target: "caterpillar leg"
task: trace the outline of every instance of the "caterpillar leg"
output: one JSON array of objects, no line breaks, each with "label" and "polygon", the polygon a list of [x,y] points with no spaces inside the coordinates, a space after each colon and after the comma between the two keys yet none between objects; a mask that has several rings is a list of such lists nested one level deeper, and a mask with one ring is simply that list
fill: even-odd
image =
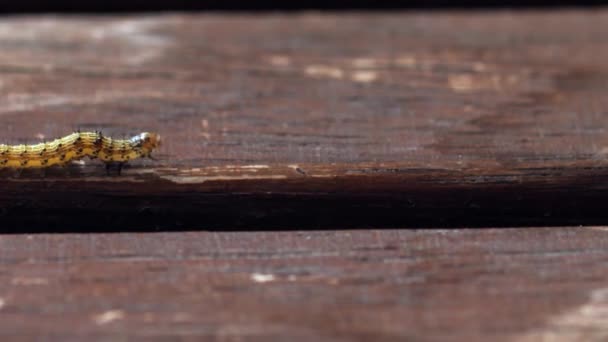
[{"label": "caterpillar leg", "polygon": [[16,168],[12,170],[12,178],[20,178],[24,170],[23,168]]},{"label": "caterpillar leg", "polygon": [[122,170],[125,163],[123,162],[114,163],[112,162],[106,162],[105,165],[106,174],[109,176],[110,174],[110,170],[113,164],[116,164],[118,173],[118,175],[121,175]]}]

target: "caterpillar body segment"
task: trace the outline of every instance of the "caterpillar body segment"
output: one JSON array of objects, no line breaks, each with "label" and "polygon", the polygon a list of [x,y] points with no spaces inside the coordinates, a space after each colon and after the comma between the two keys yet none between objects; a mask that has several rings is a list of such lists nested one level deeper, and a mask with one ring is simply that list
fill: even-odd
[{"label": "caterpillar body segment", "polygon": [[119,163],[119,173],[123,163],[133,159],[151,157],[151,152],[160,145],[160,136],[155,133],[145,132],[128,139],[114,139],[110,137],[103,136],[101,132],[75,132],[64,137],[48,142],[30,145],[10,145],[0,144],[0,168],[13,168],[17,169],[34,168],[44,168],[56,165],[65,165],[72,161],[88,157],[92,159],[96,158],[106,163],[107,166],[114,163]]}]

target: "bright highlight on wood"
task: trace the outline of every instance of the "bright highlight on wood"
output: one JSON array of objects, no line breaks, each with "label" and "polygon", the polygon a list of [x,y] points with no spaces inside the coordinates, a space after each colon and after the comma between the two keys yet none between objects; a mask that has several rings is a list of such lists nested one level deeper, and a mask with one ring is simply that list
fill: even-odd
[{"label": "bright highlight on wood", "polygon": [[108,170],[111,163],[117,163],[120,171],[123,164],[129,160],[146,157],[151,158],[151,152],[160,145],[160,136],[155,133],[144,132],[129,139],[115,139],[103,136],[101,132],[76,132],[50,142],[28,145],[10,145],[0,144],[0,168],[15,168],[19,169],[30,168],[44,168],[56,165],[64,165],[72,161],[88,157],[92,159],[97,158],[106,163]]}]

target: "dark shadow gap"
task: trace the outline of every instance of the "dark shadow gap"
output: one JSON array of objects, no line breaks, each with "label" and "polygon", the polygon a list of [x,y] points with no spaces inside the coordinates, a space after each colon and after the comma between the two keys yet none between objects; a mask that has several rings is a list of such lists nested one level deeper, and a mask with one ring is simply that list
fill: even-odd
[{"label": "dark shadow gap", "polygon": [[406,195],[325,194],[321,195],[248,195],[192,194],[188,197],[140,198],[110,198],[90,206],[81,203],[93,203],[90,198],[78,198],[71,194],[60,195],[74,201],[71,207],[66,203],[30,202],[26,200],[16,201],[12,207],[5,207],[0,213],[1,233],[100,232],[199,230],[309,230],[387,228],[461,228],[596,225],[608,225],[608,213],[604,204],[608,198],[608,193],[527,192],[523,189],[492,191],[480,189],[458,192],[411,192]]},{"label": "dark shadow gap", "polygon": [[433,169],[394,169],[378,168],[350,169],[351,174],[332,177],[287,177],[283,179],[230,179],[213,181],[200,176],[200,181],[183,183],[167,179],[161,170],[140,174],[137,168],[131,168],[125,176],[105,176],[104,170],[95,167],[83,168],[49,169],[42,175],[33,169],[14,175],[10,172],[0,173],[5,179],[0,190],[0,233],[87,232],[161,231],[184,230],[303,230],[393,228],[454,228],[571,226],[608,225],[608,211],[606,205],[608,198],[608,168],[600,165],[582,165],[563,167],[504,169],[479,173]]}]

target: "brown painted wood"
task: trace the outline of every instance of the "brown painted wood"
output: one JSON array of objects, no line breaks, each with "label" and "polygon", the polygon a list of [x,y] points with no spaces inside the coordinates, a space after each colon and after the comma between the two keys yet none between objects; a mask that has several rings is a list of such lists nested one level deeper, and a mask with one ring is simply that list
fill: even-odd
[{"label": "brown painted wood", "polygon": [[[0,204],[5,222],[21,222],[20,229],[45,225],[57,229],[84,222],[96,230],[123,222],[126,227],[211,228],[224,225],[257,227],[289,225],[301,221],[301,227],[330,226],[336,221],[345,226],[413,226],[422,225],[445,226],[600,224],[608,221],[604,208],[606,163],[606,83],[608,48],[606,11],[546,13],[363,14],[335,15],[305,14],[278,15],[175,15],[108,17],[9,17],[0,21],[0,135],[9,143],[31,142],[58,137],[78,128],[124,137],[142,131],[158,131],[164,138],[164,146],[157,155],[162,161],[135,162],[123,177],[108,177],[96,162],[45,172],[4,172]],[[294,220],[294,213],[307,213],[303,219]],[[338,219],[328,220],[330,207]]]},{"label": "brown painted wood", "polygon": [[[78,128],[125,136],[146,130],[159,132],[165,139],[157,161],[136,161],[120,177],[107,175],[96,161],[45,171],[2,172],[0,191],[0,335],[6,338],[66,340],[168,339],[281,340],[456,340],[468,341],[605,340],[605,310],[608,299],[605,225],[575,228],[574,225],[606,224],[606,96],[608,11],[588,12],[535,12],[347,14],[237,15],[215,14],[107,17],[16,17],[0,19],[0,136],[8,143],[34,142],[60,136]],[[454,227],[551,226],[568,224],[572,227],[490,229],[419,229],[442,226]],[[28,234],[41,231],[67,234]],[[154,229],[180,230],[154,233]]]},{"label": "brown painted wood", "polygon": [[260,232],[184,232],[162,233],[6,235],[0,238],[0,336],[65,340],[134,338],[139,339],[211,338],[230,340],[372,340],[538,341],[602,340],[605,336],[605,308],[608,300],[606,250],[608,231],[605,227],[588,228],[538,228],[459,230],[391,230]]}]

